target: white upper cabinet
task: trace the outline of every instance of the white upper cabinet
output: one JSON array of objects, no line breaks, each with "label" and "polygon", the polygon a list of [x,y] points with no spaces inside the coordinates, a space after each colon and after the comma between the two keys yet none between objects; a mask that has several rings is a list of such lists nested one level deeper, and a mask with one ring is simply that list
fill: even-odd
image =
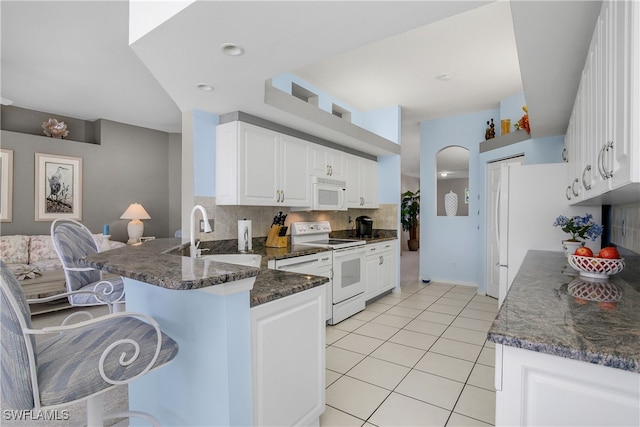
[{"label": "white upper cabinet", "polygon": [[378,208],[378,166],[377,162],[356,156],[352,155],[348,155],[346,162],[347,178],[346,176],[347,189],[348,208]]},{"label": "white upper cabinet", "polygon": [[345,174],[347,153],[327,147],[317,144],[310,144],[310,155],[311,173],[313,176],[326,177],[337,180],[346,180],[346,172]]},{"label": "white upper cabinet", "polygon": [[310,205],[310,195],[308,158],[309,144],[305,141],[243,122],[230,122],[217,126],[216,151],[216,203],[222,205],[247,205],[305,207]]},{"label": "white upper cabinet", "polygon": [[640,200],[640,65],[640,6],[637,2],[605,0],[595,28],[565,140],[570,173],[566,196],[574,202],[599,203],[623,203]]}]

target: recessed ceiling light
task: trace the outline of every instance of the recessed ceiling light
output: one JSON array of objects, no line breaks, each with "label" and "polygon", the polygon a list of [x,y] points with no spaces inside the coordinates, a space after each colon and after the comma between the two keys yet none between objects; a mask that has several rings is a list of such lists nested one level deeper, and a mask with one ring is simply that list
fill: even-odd
[{"label": "recessed ceiling light", "polygon": [[204,91],[213,91],[214,89],[214,87],[208,84],[203,83],[199,83],[196,87],[201,90]]},{"label": "recessed ceiling light", "polygon": [[244,50],[245,49],[240,46],[233,43],[226,43],[222,45],[221,46],[221,50],[226,54],[232,56],[239,56],[244,54]]},{"label": "recessed ceiling light", "polygon": [[441,172],[440,175],[441,177],[445,177],[449,174],[446,172]]},{"label": "recessed ceiling light", "polygon": [[438,80],[443,81],[448,81],[452,80],[453,76],[454,76],[453,73],[443,73],[436,76],[434,77]]}]

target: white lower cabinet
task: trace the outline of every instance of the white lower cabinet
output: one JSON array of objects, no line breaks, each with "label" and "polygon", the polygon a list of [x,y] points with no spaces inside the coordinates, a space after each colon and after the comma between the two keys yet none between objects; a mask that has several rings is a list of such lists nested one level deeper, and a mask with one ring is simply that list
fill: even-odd
[{"label": "white lower cabinet", "polygon": [[640,426],[640,374],[623,370],[504,345],[496,344],[496,426]]},{"label": "white lower cabinet", "polygon": [[396,286],[396,246],[397,240],[366,244],[365,269],[366,284],[365,291],[365,300],[369,300],[383,293],[392,289]]},{"label": "white lower cabinet", "polygon": [[302,426],[319,425],[319,418],[325,407],[325,287],[319,286],[280,299],[257,306],[251,309],[253,401],[253,426]]}]

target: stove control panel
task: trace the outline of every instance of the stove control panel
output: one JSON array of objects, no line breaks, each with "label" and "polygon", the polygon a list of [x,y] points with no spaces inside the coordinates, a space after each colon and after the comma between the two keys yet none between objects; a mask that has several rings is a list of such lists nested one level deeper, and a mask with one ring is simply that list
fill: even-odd
[{"label": "stove control panel", "polygon": [[291,232],[292,235],[300,235],[323,234],[327,234],[331,232],[330,222],[326,221],[320,221],[318,222],[302,222],[292,223],[291,226],[292,227]]}]

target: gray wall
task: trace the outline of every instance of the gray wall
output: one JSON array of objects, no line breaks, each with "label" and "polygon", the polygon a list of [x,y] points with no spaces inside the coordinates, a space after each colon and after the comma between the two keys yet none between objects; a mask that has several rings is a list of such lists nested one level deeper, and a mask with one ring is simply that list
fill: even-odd
[{"label": "gray wall", "polygon": [[180,136],[105,120],[95,122],[101,143],[97,145],[69,140],[52,139],[47,137],[2,130],[2,148],[14,150],[13,222],[1,224],[1,234],[49,234],[50,222],[35,222],[34,186],[35,152],[79,157],[83,158],[83,223],[94,233],[102,232],[103,224],[110,224],[112,240],[127,241],[126,225],[128,221],[119,219],[130,203],[137,202],[143,205],[152,218],[145,221],[145,236],[171,237],[180,222],[180,148]]},{"label": "gray wall", "polygon": [[465,203],[465,189],[469,187],[469,180],[466,178],[460,178],[456,179],[437,179],[437,216],[446,216],[444,205],[444,195],[450,191],[452,191],[458,195],[458,207],[456,216],[468,216],[468,204]]}]

